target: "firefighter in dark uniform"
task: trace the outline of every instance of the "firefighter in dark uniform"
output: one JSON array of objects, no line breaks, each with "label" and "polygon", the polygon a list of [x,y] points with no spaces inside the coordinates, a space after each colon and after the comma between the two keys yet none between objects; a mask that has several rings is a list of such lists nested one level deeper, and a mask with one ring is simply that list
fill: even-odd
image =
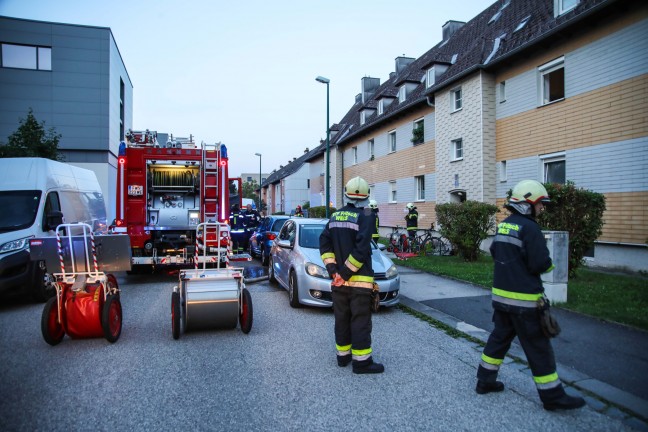
[{"label": "firefighter in dark uniform", "polygon": [[245,212],[243,213],[245,217],[245,223],[246,227],[249,232],[254,231],[259,224],[261,218],[259,212],[253,209],[251,204],[247,204]]},{"label": "firefighter in dark uniform", "polygon": [[384,365],[373,362],[371,342],[372,321],[371,314],[372,291],[374,280],[371,257],[371,240],[375,227],[375,214],[368,208],[362,208],[367,202],[369,191],[368,183],[359,176],[348,181],[345,187],[345,196],[348,201],[344,207],[332,214],[320,237],[320,252],[329,274],[333,280],[332,287],[332,296],[335,321],[335,336],[338,366],[344,367],[353,362],[353,372],[359,374],[383,373]]},{"label": "firefighter in dark uniform", "polygon": [[418,212],[415,207],[413,203],[409,203],[405,206],[409,213],[405,217],[407,230],[410,240],[411,241],[415,240],[416,235],[418,228]]},{"label": "firefighter in dark uniform", "polygon": [[374,214],[376,219],[375,230],[372,235],[372,238],[377,244],[380,236],[379,233],[379,215],[378,217],[379,210],[377,201],[373,199],[369,201],[369,206]]},{"label": "firefighter in dark uniform", "polygon": [[232,253],[237,254],[244,252],[247,246],[246,239],[247,233],[245,223],[246,223],[245,216],[240,211],[238,204],[234,204],[231,209],[231,213],[229,217],[229,221],[232,244]]},{"label": "firefighter in dark uniform", "polygon": [[300,205],[297,205],[296,208],[294,215],[296,217],[304,217],[304,214],[302,209]]},{"label": "firefighter in dark uniform", "polygon": [[546,410],[581,408],[586,402],[581,398],[567,395],[558,377],[553,349],[549,337],[542,331],[538,301],[545,295],[540,275],[554,268],[541,230],[534,218],[545,208],[543,203],[549,201],[548,193],[542,184],[534,180],[523,180],[514,187],[506,206],[512,214],[498,225],[496,235],[490,248],[494,261],[494,283],[492,291],[493,318],[494,328],[483,351],[478,369],[476,392],[480,394],[503,391],[503,383],[495,379],[513,340],[517,336],[527,357],[540,398]]}]

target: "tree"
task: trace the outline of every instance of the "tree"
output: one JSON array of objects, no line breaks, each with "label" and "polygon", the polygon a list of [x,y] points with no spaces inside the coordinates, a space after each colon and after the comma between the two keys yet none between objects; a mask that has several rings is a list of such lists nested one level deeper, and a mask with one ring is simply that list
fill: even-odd
[{"label": "tree", "polygon": [[58,145],[62,135],[57,133],[53,127],[46,131],[44,121],[39,124],[34,115],[32,108],[29,108],[28,114],[26,119],[20,119],[20,125],[16,131],[8,137],[8,141],[5,145],[0,145],[0,157],[6,158],[13,157],[41,157],[60,161],[64,159],[59,152]]}]

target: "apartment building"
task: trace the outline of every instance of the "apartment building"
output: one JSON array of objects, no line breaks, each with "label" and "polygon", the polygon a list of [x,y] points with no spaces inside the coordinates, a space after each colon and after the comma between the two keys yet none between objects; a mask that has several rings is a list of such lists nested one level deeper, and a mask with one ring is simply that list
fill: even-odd
[{"label": "apartment building", "polygon": [[35,118],[62,135],[59,147],[66,163],[93,170],[96,174],[104,195],[109,221],[115,217],[116,162],[119,144],[127,130],[132,128],[132,116],[133,86],[110,28],[56,23],[13,18],[0,16],[0,113],[0,141],[6,141],[8,136],[17,130],[21,118],[26,118],[29,108],[33,109]]},{"label": "apartment building", "polygon": [[443,40],[419,58],[398,57],[388,80],[381,84],[377,78],[361,78],[361,93],[345,117],[343,135],[339,133],[334,142],[342,157],[342,174],[338,185],[359,174],[371,184],[371,196],[379,202],[381,223],[387,226],[404,225],[404,204],[414,202],[420,212],[420,228],[435,222],[435,204],[473,199],[502,206],[507,193],[519,180],[530,178],[545,182],[574,182],[577,186],[605,194],[607,204],[604,229],[589,260],[597,265],[648,271],[648,103],[648,3],[625,0],[499,0],[467,23],[449,21],[442,27]]}]

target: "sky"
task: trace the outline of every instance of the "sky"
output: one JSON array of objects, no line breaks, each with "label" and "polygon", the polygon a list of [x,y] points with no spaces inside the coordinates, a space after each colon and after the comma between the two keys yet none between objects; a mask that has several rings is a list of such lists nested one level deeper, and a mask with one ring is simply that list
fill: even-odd
[{"label": "sky", "polygon": [[110,28],[133,85],[133,130],[149,129],[184,137],[192,135],[197,142],[227,144],[230,161],[230,176],[259,172],[259,158],[254,153],[261,153],[262,172],[268,173],[319,144],[326,136],[326,85],[314,80],[318,75],[330,79],[329,111],[331,124],[338,122],[350,108],[360,90],[361,78],[368,76],[387,80],[398,56],[418,58],[441,40],[443,24],[449,20],[468,21],[497,0],[389,0],[330,0],[326,2],[277,0],[273,1],[167,0],[0,0],[0,15],[21,18]]}]

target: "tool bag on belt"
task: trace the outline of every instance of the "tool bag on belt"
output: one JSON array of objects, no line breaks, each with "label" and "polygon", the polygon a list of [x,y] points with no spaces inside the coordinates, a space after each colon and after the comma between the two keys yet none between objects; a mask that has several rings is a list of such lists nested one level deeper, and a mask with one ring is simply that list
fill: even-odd
[{"label": "tool bag on belt", "polygon": [[101,314],[104,302],[104,296],[100,285],[87,285],[83,291],[78,291],[68,290],[64,302],[65,302],[66,322],[67,334],[73,338],[88,338],[103,337],[104,334],[101,323]]},{"label": "tool bag on belt", "polygon": [[550,308],[550,303],[546,296],[544,295],[537,300],[537,308],[540,316],[540,320],[541,326],[543,332],[548,338],[552,338],[557,336],[561,333],[561,328],[556,319],[551,313]]}]

